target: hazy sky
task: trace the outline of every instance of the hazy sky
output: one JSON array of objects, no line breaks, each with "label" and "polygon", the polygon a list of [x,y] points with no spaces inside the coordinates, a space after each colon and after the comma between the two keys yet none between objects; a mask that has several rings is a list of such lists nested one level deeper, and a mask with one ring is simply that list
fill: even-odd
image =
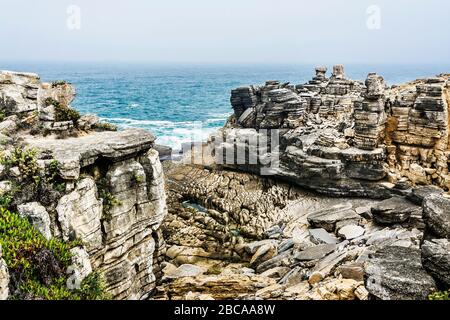
[{"label": "hazy sky", "polygon": [[[450,63],[450,1],[442,0],[269,0],[112,0],[0,0],[0,36],[1,42],[0,61],[134,61],[196,63],[385,63]],[[70,30],[67,26],[67,8],[71,5],[77,5],[81,10],[80,30]],[[366,12],[371,5],[377,5],[380,10],[379,20],[375,11]],[[380,21],[380,29],[368,29],[368,18],[371,26]]]}]

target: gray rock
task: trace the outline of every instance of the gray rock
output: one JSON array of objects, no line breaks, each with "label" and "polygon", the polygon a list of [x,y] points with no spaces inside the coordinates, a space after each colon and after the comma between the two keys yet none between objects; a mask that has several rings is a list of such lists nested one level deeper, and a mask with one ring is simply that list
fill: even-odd
[{"label": "gray rock", "polygon": [[382,300],[426,300],[429,295],[436,290],[436,285],[432,277],[426,272],[421,263],[421,255],[420,250],[409,248],[391,246],[387,246],[372,254],[371,255],[365,265],[365,285],[370,294]]},{"label": "gray rock", "polygon": [[365,230],[363,227],[355,225],[348,225],[346,226],[345,226],[338,231],[338,235],[347,240],[350,240],[363,236],[365,232]]},{"label": "gray rock", "polygon": [[329,233],[324,229],[309,229],[310,237],[311,237],[311,241],[316,244],[337,244],[339,241],[334,234]]},{"label": "gray rock", "polygon": [[421,212],[421,208],[415,205],[406,199],[406,198],[394,197],[376,204],[372,208],[372,212],[373,218],[377,223],[390,225],[404,222],[408,221],[414,213]]},{"label": "gray rock", "polygon": [[284,277],[291,269],[287,267],[276,267],[271,269],[270,269],[262,273],[261,272],[261,276],[278,279]]},{"label": "gray rock", "polygon": [[446,197],[436,194],[434,194],[426,198],[425,198],[423,206],[423,217],[427,226],[428,230],[432,232],[436,237],[450,239],[450,199]]},{"label": "gray rock", "polygon": [[438,195],[442,195],[444,192],[441,188],[431,185],[429,186],[423,186],[415,188],[412,191],[407,197],[407,199],[417,205],[422,206],[423,204],[424,199],[434,194]]},{"label": "gray rock", "polygon": [[80,116],[82,117],[77,121],[77,124],[78,128],[85,130],[90,130],[94,128],[100,123],[100,119],[97,115],[87,114],[87,115]]},{"label": "gray rock", "polygon": [[41,204],[37,202],[32,202],[34,203],[29,203],[17,206],[17,209],[20,216],[29,220],[32,225],[47,239],[49,239],[52,237],[50,216],[46,210]]},{"label": "gray rock", "polygon": [[299,261],[306,261],[317,260],[322,258],[326,256],[335,250],[336,250],[337,246],[336,244],[322,244],[324,245],[319,245],[312,247],[309,248],[296,254],[294,258]]},{"label": "gray rock", "polygon": [[450,288],[450,241],[447,239],[438,239],[440,240],[425,241],[422,247],[422,262],[425,269],[441,284],[446,288]]},{"label": "gray rock", "polygon": [[346,221],[350,221],[358,223],[362,219],[352,208],[351,210],[351,205],[338,205],[327,209],[316,212],[308,216],[308,222],[314,227],[318,228],[322,228],[329,232],[335,232],[336,222]]},{"label": "gray rock", "polygon": [[11,119],[8,119],[1,122],[0,123],[0,133],[7,135],[9,135],[13,133],[18,129],[17,124],[15,120]]}]

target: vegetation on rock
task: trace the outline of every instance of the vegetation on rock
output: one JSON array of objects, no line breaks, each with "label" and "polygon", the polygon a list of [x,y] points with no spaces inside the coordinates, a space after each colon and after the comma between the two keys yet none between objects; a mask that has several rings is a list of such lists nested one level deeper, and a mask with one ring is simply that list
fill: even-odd
[{"label": "vegetation on rock", "polygon": [[52,98],[47,98],[45,101],[46,106],[50,106],[53,105],[55,109],[55,120],[58,122],[71,121],[75,124],[81,117],[80,113],[74,109],[71,108],[67,106],[62,105],[61,103]]},{"label": "vegetation on rock", "polygon": [[57,300],[68,299],[72,300],[99,299],[106,298],[100,276],[94,273],[87,277],[82,283],[80,288],[75,290],[69,290],[66,285],[67,281],[67,275],[65,271],[71,263],[71,249],[79,245],[79,242],[65,242],[55,238],[47,240],[25,219],[1,207],[0,212],[0,243],[3,249],[3,257],[8,267],[11,278],[11,299],[34,299]]}]

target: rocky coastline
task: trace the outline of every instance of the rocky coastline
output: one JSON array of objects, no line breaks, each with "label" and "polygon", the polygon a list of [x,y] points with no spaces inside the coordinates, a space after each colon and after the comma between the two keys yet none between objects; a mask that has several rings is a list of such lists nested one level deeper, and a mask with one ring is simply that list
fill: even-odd
[{"label": "rocky coastline", "polygon": [[[450,75],[444,74],[389,87],[381,76],[371,72],[364,83],[346,78],[343,66],[337,65],[329,78],[325,67],[317,67],[313,80],[299,86],[270,80],[261,86],[240,87],[232,91],[230,100],[234,113],[223,128],[206,142],[192,147],[180,161],[171,161],[168,149],[156,145],[153,134],[139,129],[119,130],[93,115],[81,115],[70,107],[76,89],[66,82],[42,83],[36,74],[0,71],[0,134],[1,142],[0,193],[0,299],[44,299],[54,297],[29,283],[49,288],[58,283],[70,291],[70,283],[85,283],[89,276],[97,273],[102,280],[101,290],[111,299],[148,299],[199,300],[220,299],[369,300],[424,300],[443,296],[450,287],[450,214],[449,133]],[[14,243],[14,234],[8,237],[11,221],[17,221],[11,228],[20,230],[27,223],[40,233],[38,244],[28,241]],[[30,261],[39,263],[28,273],[23,272]],[[55,247],[68,249],[69,257],[63,256]]]}]

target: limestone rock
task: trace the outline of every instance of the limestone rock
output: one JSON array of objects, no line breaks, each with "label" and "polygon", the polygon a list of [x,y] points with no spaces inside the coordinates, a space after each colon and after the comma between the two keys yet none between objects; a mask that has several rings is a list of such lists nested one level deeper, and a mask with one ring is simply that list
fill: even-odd
[{"label": "limestone rock", "polygon": [[2,248],[0,244],[0,301],[3,300],[7,300],[9,295],[9,273],[6,264],[2,258]]},{"label": "limestone rock", "polygon": [[366,280],[365,281],[366,287],[370,294],[380,299],[387,300],[426,300],[429,294],[436,290],[436,285],[433,279],[426,272],[422,267],[420,250],[409,248],[388,246],[372,254],[365,267]]},{"label": "limestone rock", "polygon": [[437,239],[439,240],[425,241],[422,247],[422,260],[424,268],[440,283],[445,287],[448,288],[450,287],[450,244],[449,240],[445,239]]},{"label": "limestone rock", "polygon": [[89,256],[85,249],[81,247],[76,247],[72,249],[71,248],[70,252],[72,256],[72,264],[67,268],[68,280],[68,285],[69,289],[79,289],[82,282],[88,275],[92,273],[92,268]]},{"label": "limestone rock", "polygon": [[29,203],[17,206],[17,209],[20,216],[29,220],[34,227],[47,239],[52,238],[50,217],[48,213],[45,208],[40,203],[34,202],[33,203]]},{"label": "limestone rock", "polygon": [[311,241],[315,243],[316,244],[336,244],[338,243],[338,239],[334,235],[329,233],[324,229],[309,229],[309,232],[311,237]]},{"label": "limestone rock", "polygon": [[347,225],[338,230],[338,235],[347,240],[351,240],[359,237],[365,234],[365,229],[359,226],[355,225]]},{"label": "limestone rock", "polygon": [[313,226],[318,228],[322,228],[329,232],[334,232],[337,222],[346,221],[357,222],[361,219],[359,215],[348,205],[339,205],[317,212],[313,213],[308,216],[308,222]]},{"label": "limestone rock", "polygon": [[427,226],[430,231],[435,235],[440,238],[446,238],[450,239],[450,199],[436,194],[425,198],[423,208],[423,216]]},{"label": "limestone rock", "polygon": [[171,279],[176,279],[186,277],[196,277],[201,275],[208,271],[204,268],[193,265],[188,264],[184,264],[179,267],[175,270],[165,275],[166,278]]},{"label": "limestone rock", "polygon": [[295,259],[301,261],[315,260],[320,259],[324,257],[334,251],[337,247],[335,244],[322,244],[324,245],[319,245],[312,247],[300,252],[295,255]]}]

